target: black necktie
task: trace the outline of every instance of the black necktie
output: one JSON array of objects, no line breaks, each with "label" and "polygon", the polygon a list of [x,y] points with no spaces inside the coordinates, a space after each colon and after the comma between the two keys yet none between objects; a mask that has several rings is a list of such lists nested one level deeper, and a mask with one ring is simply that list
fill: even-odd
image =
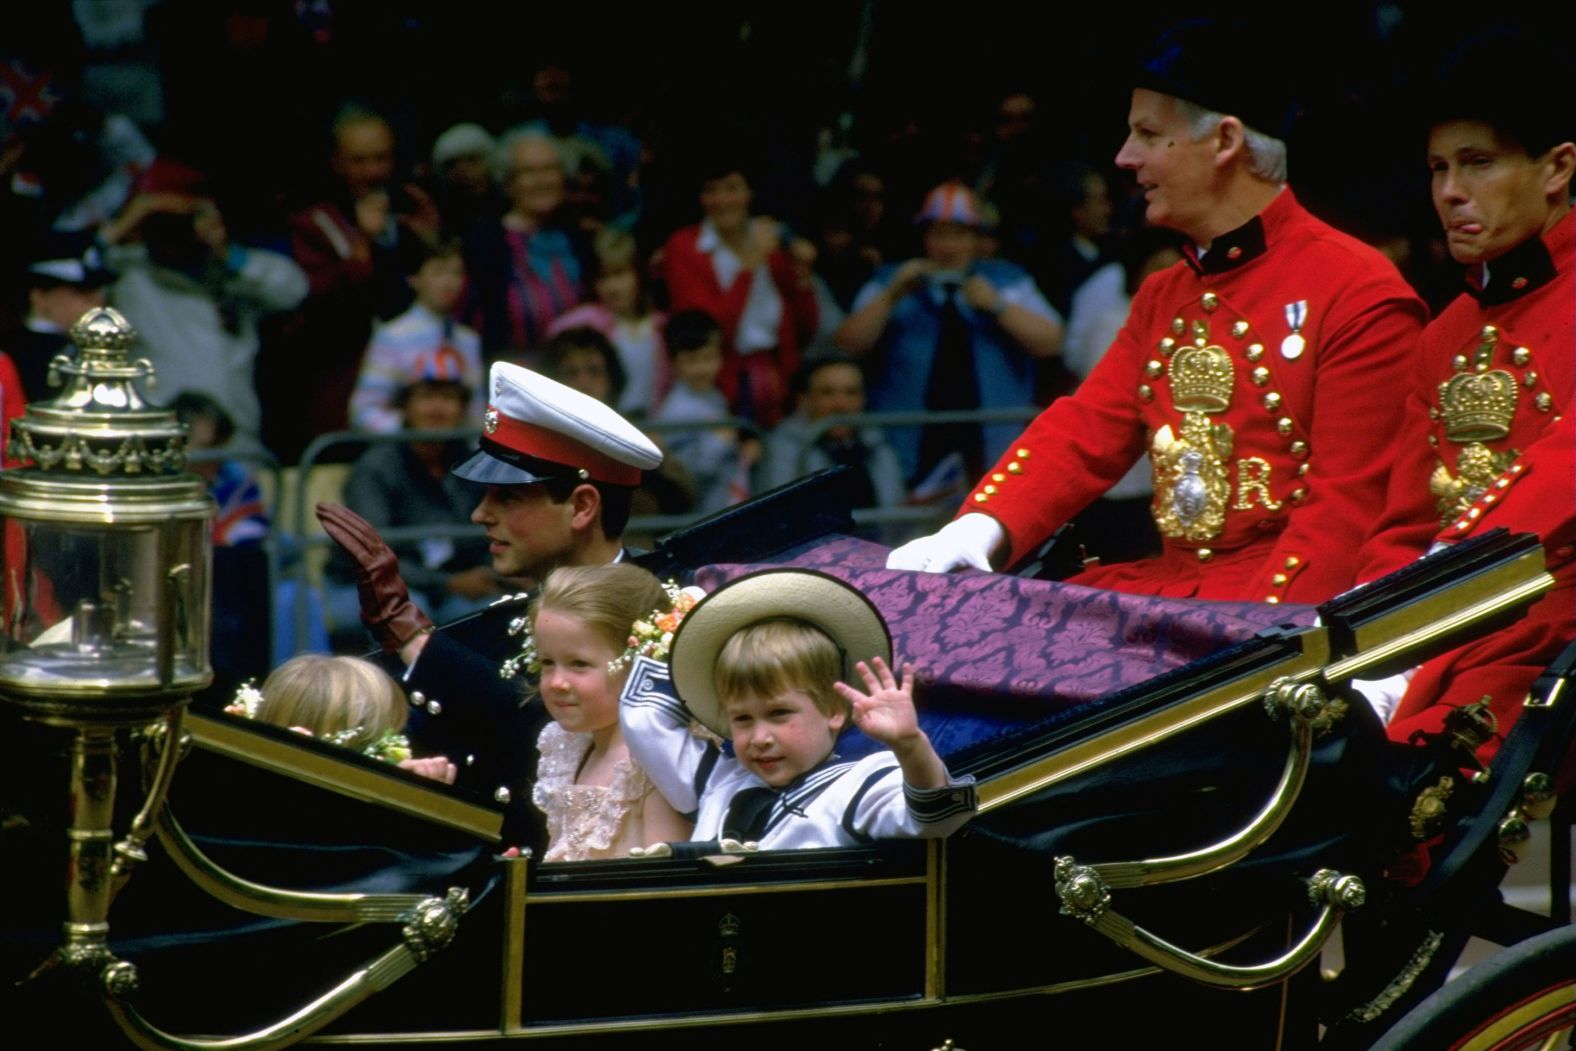
[{"label": "black necktie", "polygon": [[778,791],[765,787],[753,787],[741,790],[731,800],[721,830],[721,837],[745,841],[758,841],[764,834],[773,805],[778,797]]},{"label": "black necktie", "polygon": [[[925,407],[933,411],[979,409],[980,399],[972,353],[971,331],[958,303],[959,286],[947,284],[941,312],[937,343],[926,391]],[[962,453],[969,477],[976,477],[983,469],[983,437],[979,424],[940,424],[926,427],[922,435],[918,476],[923,477],[945,456],[954,451]]]}]

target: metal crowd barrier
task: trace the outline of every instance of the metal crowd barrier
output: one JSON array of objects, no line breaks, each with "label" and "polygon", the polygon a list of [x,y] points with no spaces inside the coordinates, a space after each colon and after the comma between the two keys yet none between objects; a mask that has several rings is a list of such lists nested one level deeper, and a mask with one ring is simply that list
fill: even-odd
[{"label": "metal crowd barrier", "polygon": [[[268,547],[272,582],[294,581],[291,652],[300,652],[311,635],[311,602],[308,552],[333,544],[329,538],[311,525],[310,495],[313,470],[329,459],[328,454],[349,446],[361,451],[374,445],[455,440],[474,442],[481,434],[475,427],[429,431],[404,431],[388,434],[348,431],[331,432],[314,439],[303,452],[290,483],[292,510],[288,523],[276,516]],[[815,422],[809,433],[811,444],[831,428],[842,426],[883,429],[953,423],[1025,423],[1041,410],[1033,405],[1014,408],[940,412],[877,412],[827,417]],[[942,506],[907,506],[859,509],[853,513],[856,524],[873,526],[912,526],[916,534],[937,527],[953,515],[956,505],[948,501]],[[477,527],[465,519],[450,525],[392,528],[379,531],[389,542],[429,538],[473,538]],[[736,427],[764,441],[767,435],[752,421],[736,418],[723,421],[676,423],[645,421],[641,428],[654,436],[728,426]],[[703,517],[697,513],[632,516],[628,526],[629,534],[660,535],[688,525]],[[236,459],[257,463],[246,450],[207,450],[201,459]],[[285,470],[263,449],[276,480],[274,491],[283,501]]]},{"label": "metal crowd barrier", "polygon": [[[252,440],[242,439],[225,446],[189,450],[187,458],[188,465],[234,461],[244,465],[268,481],[262,485],[265,511],[269,517],[270,526],[261,542],[267,581],[266,603],[271,637],[273,629],[273,600],[284,559],[283,548],[285,541],[280,532],[280,525],[274,511],[284,491],[284,466],[273,452]],[[270,636],[269,652],[273,653],[273,640]]]}]

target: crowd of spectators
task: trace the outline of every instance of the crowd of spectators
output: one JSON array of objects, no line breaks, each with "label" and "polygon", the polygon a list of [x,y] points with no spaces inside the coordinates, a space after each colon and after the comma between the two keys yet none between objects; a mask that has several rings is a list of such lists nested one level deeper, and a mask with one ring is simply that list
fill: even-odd
[{"label": "crowd of spectators", "polygon": [[[467,42],[487,56],[483,27],[405,4],[369,13],[341,3],[129,1],[79,6],[9,43],[0,100],[0,213],[8,218],[9,291],[0,331],[28,400],[48,398],[47,365],[82,309],[107,300],[128,315],[159,374],[158,401],[183,390],[204,396],[237,436],[290,464],[322,433],[478,424],[487,365],[503,359],[538,369],[615,406],[667,448],[671,462],[644,489],[636,511],[701,514],[830,463],[858,467],[857,493],[866,507],[950,501],[1020,428],[1022,421],[890,429],[820,426],[822,417],[872,410],[1030,409],[1072,389],[1103,349],[1138,279],[1167,255],[1165,237],[1143,228],[1130,183],[1111,164],[1126,95],[1115,89],[1104,106],[1070,105],[1065,81],[952,83],[903,101],[872,86],[881,71],[902,82],[898,50],[923,37],[869,4],[804,28],[758,13],[693,31],[687,72],[673,74],[665,110],[619,65],[635,48],[537,41],[507,75],[483,62],[476,87],[451,82],[466,63],[420,59]],[[364,514],[411,526],[466,512],[442,478],[452,447],[377,447],[352,470]],[[1408,210],[1331,192],[1320,161],[1303,196],[1384,248],[1435,303],[1448,288],[1433,241],[1411,234]],[[456,545],[422,544],[403,551],[407,578],[441,609],[466,609],[497,589]],[[1382,5],[1337,27],[1354,34],[1350,53],[1404,55],[1406,12]],[[1395,85],[1368,80],[1340,85],[1309,127],[1334,142],[1329,126]],[[1118,79],[1115,20],[1063,76]],[[1142,478],[1112,494],[1141,523]],[[803,51],[811,39],[848,64],[842,71]],[[1385,187],[1385,158],[1371,157],[1365,186]],[[770,55],[733,100],[742,65]],[[589,25],[565,22],[546,27],[573,39]],[[670,25],[654,44],[685,39]],[[773,84],[786,68],[813,73]]]}]

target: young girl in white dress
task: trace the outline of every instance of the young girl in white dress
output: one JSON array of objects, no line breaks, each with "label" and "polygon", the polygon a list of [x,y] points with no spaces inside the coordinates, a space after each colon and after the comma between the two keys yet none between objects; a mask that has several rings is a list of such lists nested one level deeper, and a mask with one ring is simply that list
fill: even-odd
[{"label": "young girl in white dress", "polygon": [[539,693],[553,721],[544,727],[538,742],[540,757],[532,800],[547,817],[549,840],[545,861],[573,861],[627,857],[631,848],[688,839],[692,826],[669,806],[627,750],[619,722],[619,699],[633,654],[667,655],[661,638],[676,622],[673,596],[648,571],[624,562],[592,567],[564,567],[551,572],[529,614],[534,663],[540,663]]}]

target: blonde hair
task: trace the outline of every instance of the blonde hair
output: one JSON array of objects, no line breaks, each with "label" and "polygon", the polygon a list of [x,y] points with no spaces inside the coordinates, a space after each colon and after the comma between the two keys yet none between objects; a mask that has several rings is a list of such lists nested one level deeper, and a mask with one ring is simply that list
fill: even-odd
[{"label": "blonde hair", "polygon": [[285,727],[303,727],[319,738],[353,730],[356,735],[339,743],[358,750],[390,733],[402,731],[407,719],[407,701],[403,690],[392,677],[372,663],[358,657],[302,654],[283,662],[266,678],[261,689],[264,698],[257,715],[258,720]]},{"label": "blonde hair", "polygon": [[844,659],[840,647],[824,632],[806,621],[787,617],[775,617],[753,623],[737,631],[726,641],[718,657],[714,680],[719,695],[724,702],[747,695],[768,698],[793,689],[806,691],[822,714],[831,717],[848,711],[848,703],[834,690],[834,683],[842,678]]},{"label": "blonde hair", "polygon": [[547,576],[540,595],[531,605],[529,615],[533,628],[540,610],[546,608],[578,618],[620,653],[627,647],[633,622],[668,610],[671,602],[658,579],[648,571],[631,563],[613,563],[596,566],[559,567]]}]

